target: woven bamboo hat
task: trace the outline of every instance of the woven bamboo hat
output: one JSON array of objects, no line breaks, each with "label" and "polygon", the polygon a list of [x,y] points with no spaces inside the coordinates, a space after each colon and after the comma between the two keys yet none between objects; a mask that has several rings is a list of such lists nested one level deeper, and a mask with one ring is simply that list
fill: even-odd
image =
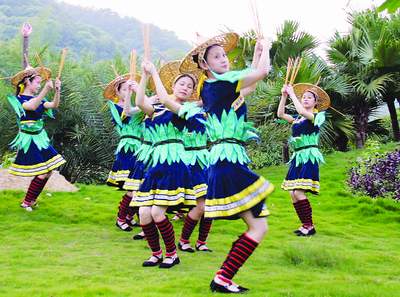
[{"label": "woven bamboo hat", "polygon": [[[198,100],[198,95],[196,91],[196,85],[199,77],[203,72],[199,69],[195,69],[189,73],[184,73],[180,72],[180,66],[181,60],[176,60],[167,63],[160,68],[159,73],[160,78],[168,94],[173,94],[173,88],[178,79],[185,75],[187,75],[191,77],[195,83],[193,87],[193,91],[192,95],[190,99],[193,100]],[[152,79],[149,82],[149,87],[155,92],[155,85]]]},{"label": "woven bamboo hat", "polygon": [[304,93],[306,92],[310,92],[317,96],[317,103],[316,108],[320,111],[327,110],[330,106],[331,101],[329,95],[321,88],[315,85],[307,83],[299,83],[292,86],[297,98],[301,99]]},{"label": "woven bamboo hat", "polygon": [[51,71],[49,68],[43,67],[38,67],[34,68],[30,66],[28,66],[28,67],[14,75],[11,79],[11,82],[13,86],[17,87],[19,83],[20,83],[26,78],[33,76],[40,76],[44,79],[49,79],[51,76]]},{"label": "woven bamboo hat", "polygon": [[239,39],[239,35],[233,32],[227,32],[229,33],[224,33],[211,38],[206,38],[201,36],[197,33],[197,40],[196,45],[184,58],[181,63],[179,68],[182,73],[192,72],[199,68],[198,67],[197,63],[193,60],[193,56],[198,55],[199,61],[203,60],[204,55],[207,48],[213,45],[219,45],[224,48],[225,52],[228,53],[234,49],[237,45]]},{"label": "woven bamboo hat", "polygon": [[[109,83],[107,85],[103,93],[104,98],[111,100],[114,100],[117,96],[116,91],[118,86],[123,83],[129,80],[130,78],[130,73],[118,76],[113,80]],[[135,81],[139,82],[141,78],[139,74],[136,74],[134,80],[135,78]]]}]

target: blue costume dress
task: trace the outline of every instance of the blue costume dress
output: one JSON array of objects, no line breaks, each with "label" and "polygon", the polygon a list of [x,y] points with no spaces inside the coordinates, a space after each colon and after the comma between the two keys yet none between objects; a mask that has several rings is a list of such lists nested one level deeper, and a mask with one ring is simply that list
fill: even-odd
[{"label": "blue costume dress", "polygon": [[314,114],[314,121],[302,118],[298,118],[293,122],[292,129],[292,135],[289,140],[289,144],[294,152],[289,163],[290,163],[290,167],[286,177],[281,186],[282,189],[289,191],[300,189],[314,194],[318,194],[320,189],[319,178],[319,163],[324,161],[323,157],[318,148],[319,136],[320,127],[321,127],[325,120],[325,112],[321,112]]},{"label": "blue costume dress", "polygon": [[[152,118],[145,116],[145,118],[141,125],[142,135],[141,142],[139,147],[136,153],[136,161],[135,165],[133,169],[130,173],[123,187],[125,190],[132,191],[138,191],[140,187],[143,182],[145,174],[149,165],[151,155],[152,145],[152,135],[151,130],[152,122]],[[153,104],[156,113],[163,110],[163,106],[159,104]],[[130,206],[134,206],[132,201]]]},{"label": "blue costume dress", "polygon": [[9,167],[9,173],[20,176],[35,176],[48,173],[64,164],[66,162],[62,156],[51,146],[49,137],[44,129],[43,115],[46,114],[50,117],[54,118],[51,110],[46,110],[44,106],[45,100],[42,101],[36,110],[32,111],[23,110],[22,104],[35,97],[33,96],[17,95],[19,96],[9,96],[8,100],[12,106],[18,117],[17,122],[19,129],[18,134],[12,142],[11,147],[17,149],[17,155],[14,163]]},{"label": "blue costume dress", "polygon": [[185,119],[185,129],[182,134],[184,142],[185,150],[187,154],[187,161],[191,174],[192,187],[197,198],[205,198],[207,191],[207,180],[206,171],[208,167],[208,161],[209,153],[207,147],[207,136],[203,122],[206,115],[203,109],[199,107],[196,102],[185,102],[179,112],[179,116]]},{"label": "blue costume dress", "polygon": [[206,80],[202,86],[200,94],[203,101],[204,109],[208,116],[205,123],[211,147],[210,153],[208,175],[208,186],[205,209],[205,217],[216,219],[238,219],[240,213],[250,210],[254,217],[263,217],[269,214],[265,204],[265,199],[274,189],[272,184],[249,169],[247,165],[250,161],[246,153],[245,146],[246,142],[257,137],[252,124],[246,121],[247,108],[243,97],[240,96],[240,78],[229,78],[229,72],[215,80]]},{"label": "blue costume dress", "polygon": [[131,205],[136,207],[157,205],[160,206],[167,206],[169,211],[173,211],[182,208],[188,208],[196,206],[196,196],[192,186],[191,176],[190,171],[187,165],[187,156],[184,147],[184,143],[182,139],[182,132],[185,127],[185,120],[184,120],[161,105],[157,105],[151,121],[145,121],[146,127],[146,131],[149,131],[152,143],[151,149],[147,152],[148,160],[148,169],[145,174],[143,182],[135,196],[132,200]]},{"label": "blue costume dress", "polygon": [[108,103],[116,129],[116,130],[120,137],[119,143],[115,153],[116,157],[109,175],[107,182],[108,185],[122,188],[130,173],[134,168],[136,161],[135,152],[140,148],[141,141],[142,124],[141,123],[142,113],[137,113],[130,117],[125,116],[123,112],[123,108],[109,101]]}]

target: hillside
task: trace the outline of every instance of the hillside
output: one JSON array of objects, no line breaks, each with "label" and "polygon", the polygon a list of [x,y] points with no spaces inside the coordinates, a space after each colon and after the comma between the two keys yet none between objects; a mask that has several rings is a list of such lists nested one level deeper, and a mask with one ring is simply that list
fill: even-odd
[{"label": "hillside", "polygon": [[[126,56],[131,48],[136,48],[140,53],[143,49],[142,34],[142,25],[137,19],[130,17],[121,17],[116,13],[106,9],[97,10],[85,8],[51,0],[33,0],[29,1],[17,0],[0,0],[0,41],[10,41],[19,36],[19,30],[23,22],[30,21],[35,29],[32,38],[32,45],[37,47],[48,44],[50,48],[57,50],[67,46],[76,57],[81,57],[85,55],[94,55],[96,60],[113,58],[118,53]],[[166,59],[173,59],[178,57],[190,47],[188,43],[178,39],[174,32],[164,30],[152,25],[150,29],[152,50],[155,57],[160,57]]]}]

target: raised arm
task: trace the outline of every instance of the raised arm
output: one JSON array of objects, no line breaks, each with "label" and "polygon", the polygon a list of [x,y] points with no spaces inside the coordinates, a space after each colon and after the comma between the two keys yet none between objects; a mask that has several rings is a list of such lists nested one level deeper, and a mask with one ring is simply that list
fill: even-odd
[{"label": "raised arm", "polygon": [[29,64],[29,61],[27,60],[29,52],[29,36],[32,32],[32,26],[28,23],[24,23],[21,29],[21,33],[23,37],[23,41],[22,60],[22,66],[24,70]]},{"label": "raised arm", "polygon": [[[262,47],[262,51],[258,62],[256,67],[254,71],[250,72],[248,75],[243,78],[242,82],[241,89],[246,89],[244,88],[250,87],[260,80],[261,80],[269,73],[270,63],[269,52],[270,48],[270,44],[267,40],[263,39],[258,42]],[[257,47],[255,50],[257,51]]]},{"label": "raised arm", "polygon": [[182,105],[174,100],[167,92],[154,65],[155,64],[149,63],[149,69],[156,87],[156,92],[159,99],[161,103],[165,106],[171,111],[177,114],[182,106]]},{"label": "raised arm", "polygon": [[[138,89],[139,86],[137,82],[133,80],[128,80],[127,82],[130,90],[129,95],[128,93],[127,98],[125,98],[123,109],[124,114],[128,116],[130,116],[140,111],[140,108],[132,106],[132,97],[133,93],[137,93]],[[145,100],[148,101],[146,98],[146,96],[145,95]]]},{"label": "raised arm", "polygon": [[46,102],[44,103],[44,107],[47,109],[55,109],[59,107],[60,101],[61,85],[61,81],[57,78],[55,81],[54,85],[55,87],[55,91],[54,98],[52,102]]},{"label": "raised arm", "polygon": [[286,86],[287,85],[283,86],[281,93],[282,93],[278,108],[277,115],[280,118],[285,120],[290,123],[291,123],[295,120],[294,119],[291,115],[285,113],[285,108],[288,95],[286,91]]},{"label": "raised arm", "polygon": [[149,73],[146,68],[146,63],[148,62],[143,62],[142,65],[142,75],[136,95],[136,106],[149,116],[151,116],[154,112],[154,108],[153,106],[145,95],[145,91],[147,82],[149,75]]},{"label": "raised arm", "polygon": [[293,102],[297,112],[302,116],[310,120],[312,120],[314,119],[314,115],[312,112],[308,111],[304,108],[294,92],[293,88],[290,84],[286,87],[286,91],[290,97],[292,101]]},{"label": "raised arm", "polygon": [[[257,40],[254,51],[253,56],[251,67],[252,69],[256,69],[258,66],[262,52],[263,47],[262,47],[261,43]],[[252,85],[241,89],[241,95],[244,96],[244,97],[249,95],[255,91],[256,87],[256,83],[255,83]]]},{"label": "raised arm", "polygon": [[50,90],[53,89],[53,84],[51,80],[48,80],[45,84],[45,85],[39,94],[39,95],[22,104],[23,108],[28,111],[33,111],[37,109],[41,103],[42,101]]}]

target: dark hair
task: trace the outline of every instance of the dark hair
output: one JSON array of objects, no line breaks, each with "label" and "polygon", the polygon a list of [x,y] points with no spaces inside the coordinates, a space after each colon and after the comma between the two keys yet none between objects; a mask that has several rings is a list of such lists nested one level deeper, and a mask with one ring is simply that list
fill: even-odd
[{"label": "dark hair", "polygon": [[26,77],[20,81],[17,85],[16,90],[16,96],[20,95],[21,89],[20,85],[22,84],[26,86],[26,80],[29,80],[31,83],[35,77],[39,75],[32,75],[28,77]]},{"label": "dark hair", "polygon": [[182,74],[178,76],[175,80],[174,85],[182,78],[187,77],[191,79],[193,83],[193,89],[196,84],[196,82],[194,78],[194,77],[188,74]]},{"label": "dark hair", "polygon": [[119,82],[118,82],[115,87],[118,92],[119,92],[123,84],[127,82],[127,80],[123,80]]},{"label": "dark hair", "polygon": [[[203,57],[206,62],[207,60],[207,59],[209,52],[211,49],[212,48],[216,46],[222,46],[218,44],[213,44],[209,46],[208,46],[205,51]],[[195,54],[197,55],[192,56],[193,60],[198,66],[198,68],[200,68],[201,70],[199,58],[199,54]]]},{"label": "dark hair", "polygon": [[122,82],[118,84],[117,87],[117,91],[119,92],[123,83],[124,82]]}]

